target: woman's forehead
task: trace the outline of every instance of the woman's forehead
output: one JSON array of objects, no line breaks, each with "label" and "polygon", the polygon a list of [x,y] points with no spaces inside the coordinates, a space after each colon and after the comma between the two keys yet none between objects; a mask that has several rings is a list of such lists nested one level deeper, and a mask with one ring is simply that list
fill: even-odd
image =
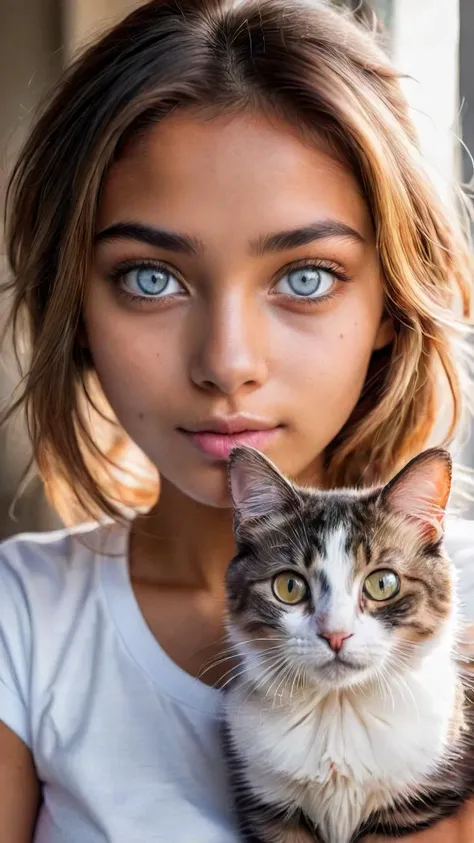
[{"label": "woman's forehead", "polygon": [[113,165],[105,182],[99,213],[99,229],[123,219],[134,218],[169,227],[192,230],[196,235],[232,223],[232,227],[265,233],[328,219],[339,220],[359,231],[364,240],[372,237],[371,215],[358,183],[350,169],[314,144],[310,144],[289,124],[272,120],[263,115],[242,113],[209,118],[186,112],[171,115],[136,139]]}]

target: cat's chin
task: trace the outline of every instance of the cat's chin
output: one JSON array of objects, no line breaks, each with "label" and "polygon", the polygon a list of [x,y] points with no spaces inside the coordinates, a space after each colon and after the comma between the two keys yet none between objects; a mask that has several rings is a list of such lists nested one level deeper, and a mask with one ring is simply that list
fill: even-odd
[{"label": "cat's chin", "polygon": [[314,668],[312,672],[312,679],[319,689],[322,685],[327,686],[329,691],[344,688],[349,688],[355,685],[359,685],[368,680],[373,673],[373,667],[338,658],[327,662]]}]

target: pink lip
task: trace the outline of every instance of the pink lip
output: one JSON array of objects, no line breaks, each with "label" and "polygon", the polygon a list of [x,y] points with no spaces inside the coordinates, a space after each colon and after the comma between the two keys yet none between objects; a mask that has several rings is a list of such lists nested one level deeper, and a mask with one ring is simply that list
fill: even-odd
[{"label": "pink lip", "polygon": [[245,430],[233,433],[224,433],[204,430],[195,432],[187,431],[182,431],[196,448],[206,455],[219,460],[227,460],[233,448],[238,445],[245,445],[263,451],[271,444],[275,437],[281,429],[281,426],[263,430]]}]

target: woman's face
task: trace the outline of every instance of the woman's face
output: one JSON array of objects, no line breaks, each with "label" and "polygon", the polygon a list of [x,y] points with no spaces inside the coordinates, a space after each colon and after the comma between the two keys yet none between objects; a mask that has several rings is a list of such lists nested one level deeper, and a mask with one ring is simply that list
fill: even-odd
[{"label": "woman's face", "polygon": [[383,322],[383,288],[369,211],[351,171],[299,137],[294,129],[253,114],[208,119],[184,112],[169,117],[134,144],[112,168],[105,184],[100,207],[93,269],[85,304],[85,322],[89,346],[104,392],[123,427],[170,483],[195,500],[215,506],[228,505],[225,457],[234,442],[247,442],[265,452],[284,472],[295,478],[318,480],[324,450],[346,422],[359,398],[373,350],[389,341],[389,326]]}]

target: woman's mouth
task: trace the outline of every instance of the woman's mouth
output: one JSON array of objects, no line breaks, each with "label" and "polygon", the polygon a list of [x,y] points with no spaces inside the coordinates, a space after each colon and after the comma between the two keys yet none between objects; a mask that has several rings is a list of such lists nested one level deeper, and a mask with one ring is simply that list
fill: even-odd
[{"label": "woman's mouth", "polygon": [[184,434],[195,448],[207,456],[217,460],[224,461],[228,459],[233,448],[238,445],[252,447],[260,451],[265,451],[273,442],[282,429],[282,425],[273,425],[262,420],[240,417],[229,417],[218,419],[214,419],[198,427],[201,429],[191,429],[179,428],[180,432]]}]

